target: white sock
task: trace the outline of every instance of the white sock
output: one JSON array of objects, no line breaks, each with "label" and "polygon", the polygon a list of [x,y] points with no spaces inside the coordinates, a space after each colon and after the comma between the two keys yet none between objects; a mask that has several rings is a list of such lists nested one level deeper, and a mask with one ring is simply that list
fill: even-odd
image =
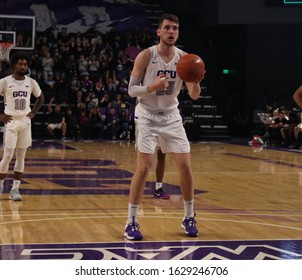
[{"label": "white sock", "polygon": [[133,221],[133,217],[135,222],[139,221],[138,220],[137,218],[138,214],[139,205],[137,205],[129,203],[128,206],[128,217],[126,225],[131,224]]},{"label": "white sock", "polygon": [[21,183],[21,181],[19,180],[13,180],[13,184],[12,189],[19,189],[19,187]]},{"label": "white sock", "polygon": [[0,188],[3,188],[4,184],[4,180],[0,180]]},{"label": "white sock", "polygon": [[155,189],[157,190],[161,188],[162,188],[162,182],[156,182]]},{"label": "white sock", "polygon": [[193,217],[194,217],[194,212],[193,208],[194,204],[194,200],[190,200],[192,201],[184,201],[184,204],[185,214],[184,218]]}]

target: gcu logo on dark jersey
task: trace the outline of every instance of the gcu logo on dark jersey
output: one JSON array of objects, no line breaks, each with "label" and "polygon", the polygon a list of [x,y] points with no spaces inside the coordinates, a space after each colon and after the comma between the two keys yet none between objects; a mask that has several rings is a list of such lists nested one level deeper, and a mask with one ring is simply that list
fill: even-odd
[{"label": "gcu logo on dark jersey", "polygon": [[166,76],[168,76],[175,79],[176,77],[176,71],[172,70],[160,70],[157,72],[157,76],[164,74]]},{"label": "gcu logo on dark jersey", "polygon": [[27,93],[28,95],[27,91],[16,91],[14,92],[13,93],[13,97],[27,97]]}]

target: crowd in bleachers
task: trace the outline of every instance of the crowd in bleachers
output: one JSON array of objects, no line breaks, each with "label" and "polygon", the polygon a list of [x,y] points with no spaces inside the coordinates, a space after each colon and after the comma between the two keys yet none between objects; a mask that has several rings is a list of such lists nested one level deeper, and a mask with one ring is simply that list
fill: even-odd
[{"label": "crowd in bleachers", "polygon": [[288,148],[297,149],[301,148],[302,142],[302,113],[298,110],[295,109],[291,110],[287,110],[281,106],[275,108],[271,106],[267,106],[266,111],[262,113],[258,113],[258,116],[261,122],[261,124],[256,128],[256,133],[265,144]]},{"label": "crowd in bleachers", "polygon": [[[114,26],[111,31],[106,34],[101,34],[96,28],[92,28],[85,33],[70,34],[66,28],[62,28],[56,35],[53,31],[36,34],[36,45],[35,50],[31,52],[31,59],[29,75],[38,81],[45,96],[46,109],[44,113],[49,115],[49,121],[47,127],[49,137],[55,137],[59,135],[64,139],[96,139],[103,137],[110,139],[124,139],[129,138],[129,128],[133,127],[133,116],[135,100],[128,95],[128,83],[135,56],[143,49],[155,43],[156,39],[147,27],[142,30],[138,27],[132,32],[121,34]],[[66,129],[64,129],[65,124],[54,125],[58,120],[65,121]],[[61,108],[59,112],[55,109],[57,105]],[[59,134],[53,130],[61,130]]]}]

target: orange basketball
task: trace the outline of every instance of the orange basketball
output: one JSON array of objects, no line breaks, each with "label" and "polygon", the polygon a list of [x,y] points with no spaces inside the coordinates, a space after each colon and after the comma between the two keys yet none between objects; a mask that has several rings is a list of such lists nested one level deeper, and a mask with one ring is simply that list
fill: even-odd
[{"label": "orange basketball", "polygon": [[194,82],[198,81],[204,76],[205,70],[205,65],[203,61],[198,55],[192,54],[185,54],[180,58],[176,65],[176,71],[178,75],[183,81],[188,82]]}]

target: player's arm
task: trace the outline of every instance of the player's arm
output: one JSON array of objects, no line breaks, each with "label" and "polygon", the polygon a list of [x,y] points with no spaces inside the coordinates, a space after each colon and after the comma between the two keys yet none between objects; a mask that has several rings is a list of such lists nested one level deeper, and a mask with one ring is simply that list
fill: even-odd
[{"label": "player's arm", "polygon": [[168,76],[166,79],[164,75],[163,75],[156,77],[155,81],[151,84],[142,86],[141,82],[145,74],[146,70],[147,67],[151,57],[150,49],[146,49],[141,52],[138,55],[135,60],[132,72],[131,73],[128,90],[130,96],[133,97],[141,97],[147,94],[149,94],[156,91],[165,89],[168,85]]},{"label": "player's arm", "polygon": [[12,116],[4,114],[0,114],[0,122],[6,123],[11,121],[12,120]]},{"label": "player's arm", "polygon": [[294,93],[293,98],[294,100],[301,109],[302,107],[302,84]]},{"label": "player's arm", "polygon": [[32,119],[36,114],[39,110],[43,104],[44,102],[44,95],[41,91],[41,93],[39,97],[37,97],[37,99],[33,108],[29,114],[27,116]]},{"label": "player's arm", "polygon": [[199,97],[201,93],[200,81],[192,82],[191,83],[187,82],[186,83],[187,88],[190,96],[193,100],[197,100]]}]

